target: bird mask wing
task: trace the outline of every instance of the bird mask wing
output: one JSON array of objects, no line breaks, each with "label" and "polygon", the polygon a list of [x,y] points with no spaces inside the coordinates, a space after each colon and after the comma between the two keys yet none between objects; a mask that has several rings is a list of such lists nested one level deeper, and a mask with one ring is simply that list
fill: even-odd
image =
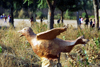
[{"label": "bird mask wing", "polygon": [[37,34],[37,39],[44,39],[51,40],[55,38],[56,38],[56,36],[65,31],[66,31],[67,27],[62,27],[64,28],[55,28],[41,33]]}]

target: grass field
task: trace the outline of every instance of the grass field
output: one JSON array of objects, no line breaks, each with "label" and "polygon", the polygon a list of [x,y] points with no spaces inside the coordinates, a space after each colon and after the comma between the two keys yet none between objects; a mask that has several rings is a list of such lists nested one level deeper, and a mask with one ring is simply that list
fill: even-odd
[{"label": "grass field", "polygon": [[[19,37],[20,34],[17,31],[21,29],[26,26],[28,25],[26,24],[19,24],[19,27],[15,28],[15,29],[12,27],[7,28],[3,27],[0,30],[0,66],[3,67],[41,67],[41,63],[40,59],[41,60],[33,51],[30,45],[27,41],[25,37]],[[67,31],[64,32],[58,36],[57,37],[64,40],[73,40],[80,36],[84,35],[85,37],[86,38],[90,40],[85,46],[83,46],[80,44],[74,47],[72,51],[71,51],[69,55],[70,55],[68,58],[67,53],[62,53],[61,58],[61,63],[63,67],[99,67],[100,65],[100,61],[99,63],[100,59],[100,32],[95,29],[86,28],[82,29],[75,29],[72,27],[68,27]],[[37,33],[42,32],[47,30],[47,25],[45,24],[40,24],[36,22],[31,26],[31,27],[35,33]],[[54,26],[55,28],[58,27],[62,27],[62,24],[55,24]]]}]

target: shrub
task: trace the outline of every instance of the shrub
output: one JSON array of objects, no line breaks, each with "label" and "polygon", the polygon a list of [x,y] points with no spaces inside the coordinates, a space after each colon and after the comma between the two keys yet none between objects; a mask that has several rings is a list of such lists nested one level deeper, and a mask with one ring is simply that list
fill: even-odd
[{"label": "shrub", "polygon": [[76,19],[76,16],[74,16],[73,12],[69,12],[68,9],[65,13],[64,18],[67,19]]},{"label": "shrub", "polygon": [[39,11],[35,14],[37,14],[37,18],[43,18],[44,16],[44,14],[40,11]]},{"label": "shrub", "polygon": [[86,14],[84,11],[82,14],[83,19],[84,17],[85,19]]},{"label": "shrub", "polygon": [[[65,52],[64,54],[60,54],[62,55],[61,58],[62,66],[73,67],[73,66],[78,67],[90,67],[95,64],[96,66],[97,67],[98,67],[97,65],[100,64],[99,61],[100,61],[99,57],[100,59],[100,46],[99,48],[100,44],[99,46],[100,36],[100,32],[99,32],[96,30],[92,30],[84,28],[85,29],[79,29],[77,30],[72,27],[68,27],[68,29],[64,32],[58,36],[57,37],[64,40],[73,40],[80,36],[84,35],[85,37],[86,38],[91,40],[84,46],[80,45],[75,46],[71,52],[70,51],[70,56],[66,58],[65,56]],[[6,47],[4,53],[0,54],[0,66],[5,67],[24,67],[26,66],[21,66],[22,64],[26,62],[26,61],[23,60],[28,60],[27,61],[27,64],[37,63],[39,65],[42,63],[40,62],[39,61],[37,57],[33,51],[31,47],[27,41],[25,37],[19,38],[19,35],[21,35],[17,33],[18,29],[16,27],[15,29],[11,28],[7,29],[5,28],[1,28],[0,31],[0,43],[2,42]],[[47,25],[45,24],[40,24],[36,22],[37,23],[34,23],[32,27],[33,31],[37,34],[37,33],[42,32],[47,30]],[[58,25],[56,24],[54,25],[55,29],[57,27],[61,27],[64,25],[60,24]],[[12,64],[15,64],[13,63],[17,64],[17,66]],[[66,66],[68,65],[68,62],[70,66]],[[10,49],[7,48],[10,47]],[[13,58],[13,59],[9,59],[11,58]],[[36,67],[38,66],[33,66]],[[10,54],[10,58],[9,57]],[[22,60],[20,60],[21,58]],[[30,65],[29,67],[31,67]],[[5,56],[6,55],[8,56]]]},{"label": "shrub", "polygon": [[96,17],[93,15],[89,17],[94,18]]},{"label": "shrub", "polygon": [[14,18],[17,18],[18,16],[18,11],[16,10],[13,12]]},{"label": "shrub", "polygon": [[0,54],[2,51],[2,46],[0,46]]},{"label": "shrub", "polygon": [[59,14],[58,14],[53,17],[56,19],[60,19],[61,15]]},{"label": "shrub", "polygon": [[24,12],[25,13],[23,9],[21,9],[18,13],[18,15],[19,13],[18,18],[25,18]]}]

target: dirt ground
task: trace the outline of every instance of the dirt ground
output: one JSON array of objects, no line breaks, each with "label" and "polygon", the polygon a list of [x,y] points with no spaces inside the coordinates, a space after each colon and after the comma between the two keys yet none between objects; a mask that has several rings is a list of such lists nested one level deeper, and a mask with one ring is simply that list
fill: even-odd
[{"label": "dirt ground", "polygon": [[[26,25],[30,27],[31,26],[30,19],[14,19],[14,26],[16,27]],[[75,20],[64,20],[64,25],[68,25],[71,26],[71,25],[76,28],[77,28],[77,21]],[[9,27],[10,25],[8,21],[8,19],[5,23],[4,19],[0,19],[0,26],[5,26]],[[84,21],[83,24],[80,26],[83,28],[85,23]],[[47,23],[47,20],[43,20],[44,23]],[[57,24],[57,20],[54,20],[54,23]],[[40,20],[38,19],[35,21],[40,22]]]}]

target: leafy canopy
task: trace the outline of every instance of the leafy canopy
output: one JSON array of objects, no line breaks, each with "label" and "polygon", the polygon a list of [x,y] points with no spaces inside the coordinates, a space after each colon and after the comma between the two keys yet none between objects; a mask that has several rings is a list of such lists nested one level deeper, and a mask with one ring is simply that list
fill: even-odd
[{"label": "leafy canopy", "polygon": [[65,11],[67,10],[72,11],[76,11],[80,9],[81,9],[81,5],[82,7],[81,2],[80,0],[59,0],[61,1],[57,3],[57,8],[64,12]]}]

